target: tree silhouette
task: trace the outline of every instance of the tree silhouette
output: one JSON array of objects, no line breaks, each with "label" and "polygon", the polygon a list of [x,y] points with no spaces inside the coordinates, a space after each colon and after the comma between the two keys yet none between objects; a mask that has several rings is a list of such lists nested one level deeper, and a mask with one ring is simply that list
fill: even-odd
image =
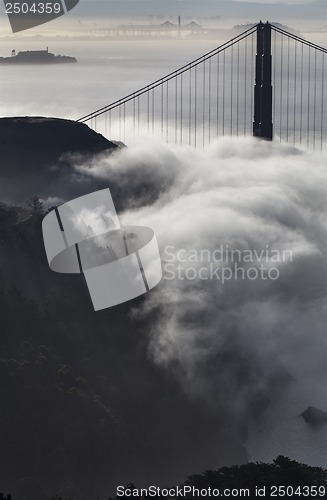
[{"label": "tree silhouette", "polygon": [[[210,487],[213,489],[249,488],[251,492],[255,491],[255,487],[265,487],[268,489],[265,498],[270,498],[269,491],[269,487],[283,485],[287,485],[293,488],[293,493],[287,498],[299,498],[299,494],[295,490],[300,487],[316,486],[325,487],[325,492],[320,497],[326,498],[327,492],[327,470],[318,467],[314,467],[302,464],[283,456],[279,456],[271,463],[249,463],[239,466],[223,467],[216,471],[206,471],[200,474],[190,476],[184,484],[190,486],[201,489]],[[190,496],[187,498],[194,498]]]},{"label": "tree silhouette", "polygon": [[27,203],[28,207],[31,208],[33,214],[43,214],[44,212],[43,202],[39,199],[37,195],[34,195]]}]

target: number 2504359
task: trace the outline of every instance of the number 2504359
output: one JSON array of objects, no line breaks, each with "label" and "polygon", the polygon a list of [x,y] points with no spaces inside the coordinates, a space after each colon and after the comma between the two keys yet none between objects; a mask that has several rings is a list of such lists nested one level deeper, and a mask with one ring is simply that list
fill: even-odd
[{"label": "number 2504359", "polygon": [[61,3],[58,2],[53,4],[49,2],[44,3],[42,2],[36,2],[31,4],[25,3],[27,2],[21,3],[15,2],[13,3],[6,3],[5,6],[7,14],[59,14],[63,12]]}]

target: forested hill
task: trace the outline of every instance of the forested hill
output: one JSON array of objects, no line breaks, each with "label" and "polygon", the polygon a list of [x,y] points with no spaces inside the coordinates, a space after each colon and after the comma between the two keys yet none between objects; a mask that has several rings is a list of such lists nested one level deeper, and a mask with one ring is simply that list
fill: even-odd
[{"label": "forested hill", "polygon": [[[117,484],[125,484],[132,480],[142,485],[176,483],[191,473],[220,460],[225,464],[245,463],[247,455],[242,443],[245,437],[245,427],[231,423],[223,408],[213,411],[188,398],[171,373],[156,366],[149,357],[148,348],[149,327],[130,313],[144,301],[143,297],[118,306],[94,313],[83,277],[53,273],[49,268],[45,256],[41,229],[42,215],[31,215],[19,222],[14,208],[2,206],[6,221],[0,229],[0,440],[0,491],[11,492],[14,500],[45,500],[57,491],[69,498],[89,498],[113,490]],[[31,487],[33,491],[32,498],[27,494]]]}]

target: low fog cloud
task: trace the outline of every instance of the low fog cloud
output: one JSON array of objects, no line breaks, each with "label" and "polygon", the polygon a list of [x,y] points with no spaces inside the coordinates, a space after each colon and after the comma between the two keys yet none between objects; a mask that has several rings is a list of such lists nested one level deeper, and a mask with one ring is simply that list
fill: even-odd
[{"label": "low fog cloud", "polygon": [[[123,225],[145,225],[155,230],[158,239],[163,262],[164,278],[159,286],[147,296],[142,308],[134,311],[135,318],[145,323],[149,337],[149,355],[155,363],[172,371],[186,392],[209,406],[224,407],[233,418],[241,419],[270,398],[272,388],[283,385],[292,378],[298,380],[311,378],[316,387],[321,387],[322,406],[326,373],[325,311],[323,307],[326,290],[326,172],[321,155],[299,151],[291,146],[248,139],[232,139],[224,138],[205,151],[166,146],[160,143],[144,144],[126,149],[88,165],[79,165],[75,169],[107,181],[113,192],[119,193],[120,202],[125,208],[119,219]],[[235,265],[228,253],[217,259],[200,256],[212,256],[217,249],[238,251],[238,266],[245,270],[245,279],[240,271],[222,283],[222,267],[234,269]],[[261,266],[276,270],[271,279],[253,278]],[[210,261],[214,268],[221,268],[217,275],[209,276]],[[245,262],[243,256],[261,256]],[[176,274],[178,263],[182,268],[181,275]],[[250,278],[246,274],[251,266]]]}]

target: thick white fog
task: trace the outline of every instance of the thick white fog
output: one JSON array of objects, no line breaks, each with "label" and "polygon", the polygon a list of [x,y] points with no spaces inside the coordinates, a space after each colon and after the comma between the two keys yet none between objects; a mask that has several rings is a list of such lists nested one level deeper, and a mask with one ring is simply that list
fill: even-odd
[{"label": "thick white fog", "polygon": [[[284,454],[303,461],[326,466],[326,431],[313,432],[299,415],[310,404],[326,409],[326,317],[325,304],[327,279],[326,242],[326,166],[321,155],[304,152],[288,146],[249,139],[224,138],[216,142],[210,149],[199,151],[186,147],[177,148],[157,143],[146,143],[122,150],[112,156],[99,158],[92,164],[75,166],[79,171],[108,180],[108,186],[120,185],[125,205],[132,207],[119,216],[123,225],[145,225],[155,230],[161,251],[164,277],[160,285],[149,294],[142,309],[134,312],[136,318],[148,319],[149,355],[153,362],[172,372],[191,398],[195,398],[203,405],[224,407],[234,421],[247,421],[258,401],[268,398],[270,402],[268,409],[258,420],[252,420],[248,446],[253,459],[271,459],[277,454]],[[130,193],[141,193],[144,187],[158,196],[152,201],[140,194],[135,200]]]}]

